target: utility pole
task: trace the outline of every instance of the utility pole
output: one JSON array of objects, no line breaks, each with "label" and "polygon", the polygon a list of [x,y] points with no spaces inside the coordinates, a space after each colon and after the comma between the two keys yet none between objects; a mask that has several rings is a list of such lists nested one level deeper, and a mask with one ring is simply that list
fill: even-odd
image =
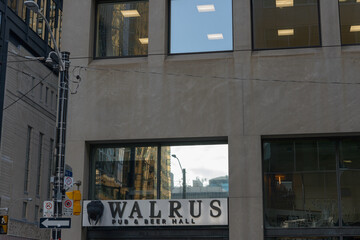
[{"label": "utility pole", "polygon": [[[61,52],[62,57],[58,60],[64,62],[63,67],[64,68],[60,67],[58,94],[57,118],[56,135],[55,161],[56,169],[56,173],[54,181],[53,192],[53,200],[55,204],[54,213],[55,218],[62,218],[62,202],[65,193],[64,184],[65,155],[66,137],[67,112],[68,104],[68,100],[69,72],[68,72],[70,63],[69,58],[70,52]],[[52,239],[55,240],[61,239],[61,229],[52,229]]]},{"label": "utility pole", "polygon": [[[56,146],[55,150],[56,164],[56,173],[54,181],[53,193],[54,209],[55,218],[62,218],[62,201],[65,195],[64,182],[65,156],[66,130],[67,116],[68,98],[69,74],[68,72],[70,63],[69,58],[70,52],[62,52],[60,53],[49,22],[43,14],[37,3],[33,0],[28,0],[23,3],[28,9],[40,15],[43,19],[49,32],[54,45],[54,51],[50,52],[48,58],[53,59],[58,63],[59,73],[57,114],[56,125]],[[61,240],[61,228],[53,228],[52,233],[52,240]]]}]

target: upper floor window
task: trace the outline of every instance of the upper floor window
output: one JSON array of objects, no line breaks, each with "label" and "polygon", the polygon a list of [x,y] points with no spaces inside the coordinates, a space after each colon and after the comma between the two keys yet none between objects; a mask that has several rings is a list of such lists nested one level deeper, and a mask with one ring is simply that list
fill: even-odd
[{"label": "upper floor window", "polygon": [[149,5],[148,1],[116,1],[112,2],[108,2],[104,3],[100,2],[97,5],[96,30],[96,42],[95,57],[113,57],[136,56],[147,55],[148,51],[148,15]]},{"label": "upper floor window", "polygon": [[225,51],[229,51],[233,49],[232,22],[232,0],[171,0],[170,21],[170,54],[183,53],[206,52]]},{"label": "upper floor window", "polygon": [[256,49],[267,49],[288,48],[303,47],[320,46],[319,15],[319,7],[318,0],[252,0],[253,5],[253,47]]},{"label": "upper floor window", "polygon": [[346,45],[351,44],[360,44],[360,1],[358,0],[339,0],[340,21],[341,27],[341,40],[342,44]]}]

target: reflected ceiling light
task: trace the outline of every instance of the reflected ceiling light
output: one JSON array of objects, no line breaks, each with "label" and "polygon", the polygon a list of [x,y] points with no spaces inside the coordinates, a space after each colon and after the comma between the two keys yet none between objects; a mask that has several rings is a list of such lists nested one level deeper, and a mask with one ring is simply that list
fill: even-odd
[{"label": "reflected ceiling light", "polygon": [[289,36],[294,35],[294,29],[279,29],[278,32],[278,36]]},{"label": "reflected ceiling light", "polygon": [[121,10],[122,15],[125,17],[139,17],[140,15],[138,11],[136,10]]},{"label": "reflected ceiling light", "polygon": [[350,28],[350,32],[359,32],[360,30],[360,25],[352,25]]},{"label": "reflected ceiling light", "polygon": [[280,8],[285,7],[293,7],[294,5],[294,4],[293,0],[276,0],[276,7]]},{"label": "reflected ceiling light", "polygon": [[344,163],[352,163],[352,160],[343,160]]},{"label": "reflected ceiling light", "polygon": [[139,38],[140,43],[146,45],[144,44],[148,44],[148,38]]},{"label": "reflected ceiling light", "polygon": [[198,12],[211,12],[215,11],[215,6],[212,4],[208,5],[197,5]]},{"label": "reflected ceiling light", "polygon": [[207,34],[208,40],[219,40],[223,39],[223,34],[222,33],[218,33],[216,34]]}]

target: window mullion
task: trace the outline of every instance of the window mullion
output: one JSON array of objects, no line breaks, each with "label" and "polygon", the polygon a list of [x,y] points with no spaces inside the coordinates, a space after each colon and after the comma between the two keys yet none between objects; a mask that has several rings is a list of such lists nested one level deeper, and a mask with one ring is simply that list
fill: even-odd
[{"label": "window mullion", "polygon": [[341,184],[340,179],[341,175],[340,168],[340,140],[337,140],[336,143],[336,173],[337,187],[338,205],[339,223],[339,227],[342,227],[342,215],[341,198]]}]

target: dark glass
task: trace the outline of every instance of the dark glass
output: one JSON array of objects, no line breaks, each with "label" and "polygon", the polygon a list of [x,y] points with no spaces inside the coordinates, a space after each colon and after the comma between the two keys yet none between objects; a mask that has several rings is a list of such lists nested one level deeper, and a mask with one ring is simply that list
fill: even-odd
[{"label": "dark glass", "polygon": [[347,140],[342,140],[340,146],[340,168],[351,169],[356,169],[360,170],[360,139],[345,139]]},{"label": "dark glass", "polygon": [[265,218],[265,227],[299,228],[304,227],[314,228],[317,227],[329,227],[338,225],[338,207],[337,194],[336,175],[335,171],[332,173],[314,173],[274,174],[265,174],[264,179],[264,196]]},{"label": "dark glass", "polygon": [[318,143],[319,165],[319,169],[322,170],[335,170],[336,168],[336,142],[333,140],[320,140],[316,143]]},{"label": "dark glass", "polygon": [[[221,144],[217,145],[163,146],[162,145],[161,154],[161,199],[180,199],[185,198],[189,199],[204,198],[227,198],[229,190],[228,165],[228,148],[227,144]],[[185,194],[184,191],[184,185],[183,177],[185,177]]]},{"label": "dark glass", "polygon": [[[267,240],[314,240],[312,239],[321,240],[339,240],[339,238],[337,237],[304,237],[306,238],[300,237],[268,237],[264,239]],[[343,239],[345,240],[345,238]]]},{"label": "dark glass", "polygon": [[267,240],[311,240],[315,239],[322,240],[339,240],[339,238],[337,237],[304,237],[306,238],[300,237],[270,237],[272,238],[268,237],[264,239]]},{"label": "dark glass", "polygon": [[346,226],[360,226],[360,171],[352,171],[346,170],[348,171],[341,171],[341,179],[340,177],[341,185],[341,202],[342,212],[343,224]]},{"label": "dark glass", "polygon": [[233,49],[232,32],[232,0],[213,0],[209,1],[199,0],[171,0],[170,27],[170,53],[185,53],[204,52],[225,51],[229,51]]},{"label": "dark glass", "polygon": [[318,1],[313,0],[252,0],[253,6],[253,23],[254,49],[268,49],[301,47],[320,46],[319,20]]},{"label": "dark glass", "polygon": [[341,27],[341,38],[342,44],[359,44],[360,42],[360,2],[356,0],[339,0],[340,21]]},{"label": "dark glass", "polygon": [[274,141],[264,142],[264,167],[265,171],[269,170],[269,172],[294,172],[294,141],[290,140],[272,140]]},{"label": "dark glass", "polygon": [[343,240],[359,240],[360,238],[360,236],[356,236],[352,237],[343,237]]},{"label": "dark glass", "polygon": [[130,158],[131,148],[97,148],[94,155],[95,163],[95,189],[94,195],[95,199],[105,200],[120,199],[131,199],[131,193],[132,188],[131,184],[130,163]]},{"label": "dark glass", "polygon": [[316,170],[319,168],[318,155],[318,148],[317,141],[315,140],[297,140],[299,141],[295,141],[296,171],[307,171]]},{"label": "dark glass", "polygon": [[96,40],[96,57],[111,57],[132,56],[147,55],[148,49],[148,12],[149,6],[148,1],[136,1],[126,2],[119,1],[112,3],[100,3],[97,5]]}]

